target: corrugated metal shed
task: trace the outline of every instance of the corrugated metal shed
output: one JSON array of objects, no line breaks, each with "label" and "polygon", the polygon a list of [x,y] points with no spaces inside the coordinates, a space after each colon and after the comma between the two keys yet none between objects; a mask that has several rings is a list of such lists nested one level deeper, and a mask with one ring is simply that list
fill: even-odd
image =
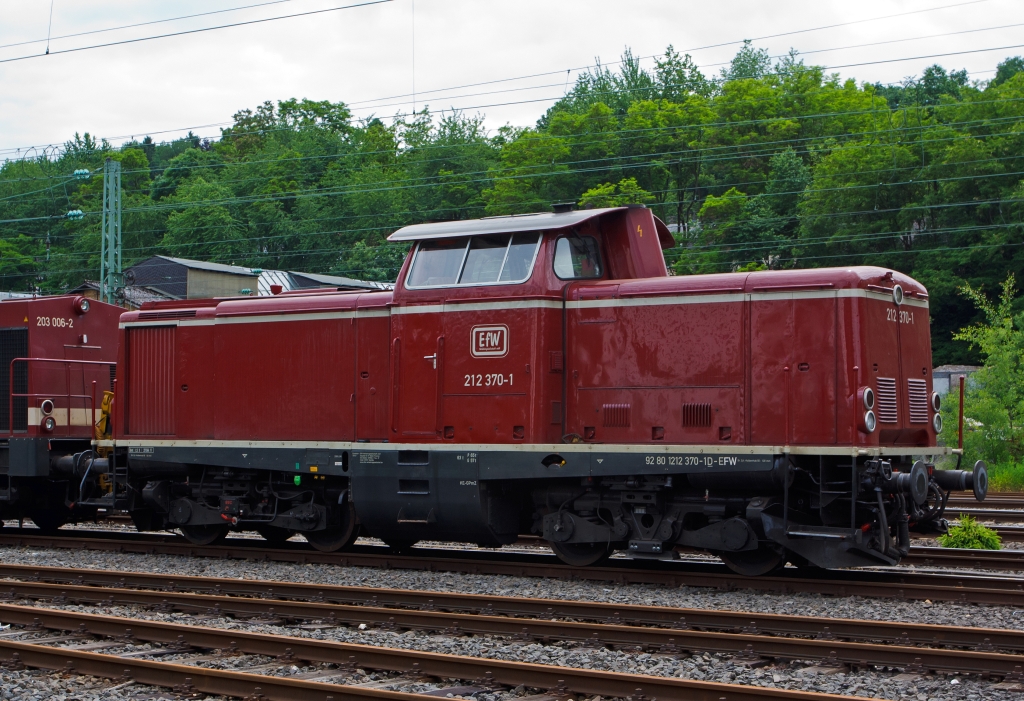
[{"label": "corrugated metal shed", "polygon": [[267,270],[262,270],[259,275],[258,288],[260,296],[267,296],[272,294],[271,285],[280,285],[283,291],[324,288],[329,289],[381,291],[393,289],[393,284],[373,281],[366,281],[343,277],[291,271]]},{"label": "corrugated metal shed", "polygon": [[275,270],[262,270],[259,275],[258,284],[258,292],[259,296],[268,296],[272,294],[271,289],[271,285],[280,285],[283,291],[287,291],[295,289],[294,282],[288,272]]},{"label": "corrugated metal shed", "polygon": [[166,256],[155,256],[155,257],[194,269],[231,274],[250,276],[255,274],[253,270],[245,267],[207,262],[188,259],[184,259]]},{"label": "corrugated metal shed", "polygon": [[367,281],[338,276],[324,275],[291,271],[290,274],[300,288],[313,287],[334,287],[346,289],[387,290],[393,289],[394,284],[374,281]]},{"label": "corrugated metal shed", "polygon": [[227,289],[255,288],[257,274],[248,268],[157,255],[136,263],[125,271],[126,281],[130,285],[148,287],[175,299],[184,299],[199,296],[210,296],[209,291],[201,291],[197,295],[195,290],[190,289],[190,282],[195,283],[197,278],[202,277],[208,282],[216,276],[231,276],[218,278],[223,282],[240,278],[247,278],[252,281],[243,281],[238,284],[220,285],[226,290],[215,292],[217,296],[225,295]]}]

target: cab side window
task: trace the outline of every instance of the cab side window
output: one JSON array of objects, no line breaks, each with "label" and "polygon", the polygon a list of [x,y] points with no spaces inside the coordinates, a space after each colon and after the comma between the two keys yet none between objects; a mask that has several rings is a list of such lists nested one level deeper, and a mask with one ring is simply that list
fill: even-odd
[{"label": "cab side window", "polygon": [[597,278],[602,275],[602,269],[598,242],[594,237],[571,235],[560,238],[556,241],[554,260],[554,273],[561,279],[578,279]]},{"label": "cab side window", "polygon": [[411,288],[423,288],[523,283],[530,278],[542,235],[536,231],[527,233],[487,235],[422,241],[416,251],[406,285]]}]

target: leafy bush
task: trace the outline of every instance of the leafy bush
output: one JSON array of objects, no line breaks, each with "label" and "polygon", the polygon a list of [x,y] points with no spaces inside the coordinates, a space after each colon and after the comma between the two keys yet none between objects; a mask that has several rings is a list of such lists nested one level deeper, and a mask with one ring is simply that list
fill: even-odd
[{"label": "leafy bush", "polygon": [[976,519],[968,514],[959,514],[959,524],[951,528],[948,534],[939,537],[939,543],[944,547],[952,548],[997,550],[1001,549],[1001,538],[994,530],[978,523]]},{"label": "leafy bush", "polygon": [[989,482],[989,493],[998,492],[1024,491],[1024,463],[1014,462],[1006,462],[988,466]]}]

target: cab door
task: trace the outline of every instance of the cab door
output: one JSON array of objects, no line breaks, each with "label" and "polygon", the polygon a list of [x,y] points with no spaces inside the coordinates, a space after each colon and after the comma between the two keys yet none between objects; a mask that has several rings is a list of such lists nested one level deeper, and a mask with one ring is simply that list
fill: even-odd
[{"label": "cab door", "polygon": [[396,332],[392,342],[392,354],[397,370],[395,377],[393,415],[393,432],[410,439],[436,438],[440,434],[439,418],[440,390],[444,364],[443,303],[439,302],[394,308]]},{"label": "cab door", "polygon": [[388,392],[389,367],[390,313],[388,309],[381,306],[364,305],[361,298],[356,319],[356,438],[360,440],[379,440],[388,438],[388,406],[391,399]]}]

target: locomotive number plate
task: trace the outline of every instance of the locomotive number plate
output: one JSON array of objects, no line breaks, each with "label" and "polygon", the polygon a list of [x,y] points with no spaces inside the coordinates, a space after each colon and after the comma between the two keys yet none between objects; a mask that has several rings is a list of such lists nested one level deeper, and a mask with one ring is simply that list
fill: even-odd
[{"label": "locomotive number plate", "polygon": [[888,308],[886,311],[886,315],[887,321],[896,323],[907,324],[914,324],[914,315],[912,311],[904,310],[899,310]]},{"label": "locomotive number plate", "polygon": [[70,329],[74,327],[74,318],[52,317],[40,316],[42,317],[36,317],[36,326],[39,327],[64,328],[68,328]]},{"label": "locomotive number plate", "polygon": [[645,456],[645,465],[659,465],[701,467],[733,467],[737,465],[739,459],[735,456],[685,456],[663,455]]},{"label": "locomotive number plate", "polygon": [[466,374],[464,377],[464,386],[469,387],[495,387],[512,386],[514,377],[512,373],[505,375],[501,373],[488,373],[486,374]]}]

